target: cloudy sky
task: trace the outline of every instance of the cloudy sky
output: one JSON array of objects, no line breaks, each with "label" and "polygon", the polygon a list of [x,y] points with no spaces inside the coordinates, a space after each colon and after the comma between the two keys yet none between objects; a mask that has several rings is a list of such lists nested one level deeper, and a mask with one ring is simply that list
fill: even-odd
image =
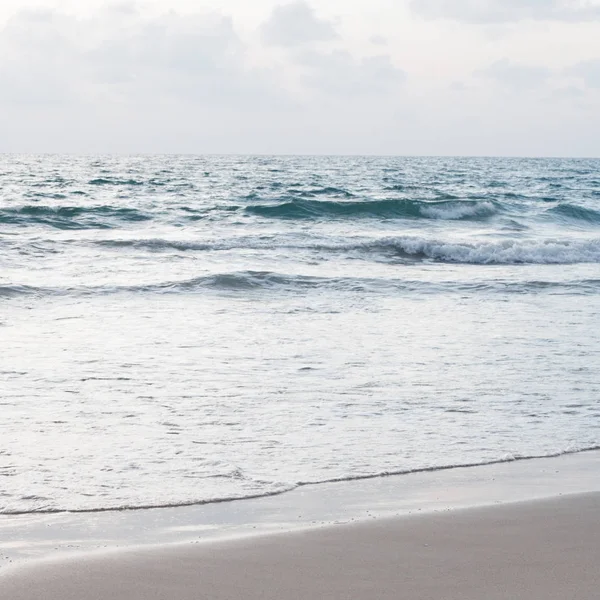
[{"label": "cloudy sky", "polygon": [[600,0],[219,0],[2,0],[0,7],[0,152],[133,152],[453,155],[600,156]]}]

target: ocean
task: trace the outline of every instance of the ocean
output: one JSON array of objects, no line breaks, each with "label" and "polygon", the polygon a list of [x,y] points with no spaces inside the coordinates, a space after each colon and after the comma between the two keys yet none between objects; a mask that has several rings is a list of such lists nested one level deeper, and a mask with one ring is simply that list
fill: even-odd
[{"label": "ocean", "polygon": [[600,160],[472,158],[155,156],[1,156],[0,164],[0,514],[175,506],[279,494],[304,485],[572,453],[600,447]]}]

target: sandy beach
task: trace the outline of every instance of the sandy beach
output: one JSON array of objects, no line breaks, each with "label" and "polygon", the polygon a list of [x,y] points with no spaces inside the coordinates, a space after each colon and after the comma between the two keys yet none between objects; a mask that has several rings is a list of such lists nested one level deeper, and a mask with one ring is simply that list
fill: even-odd
[{"label": "sandy beach", "polygon": [[271,599],[296,600],[310,598],[360,600],[373,598],[414,600],[597,599],[600,584],[600,496],[596,493],[390,519],[230,541],[76,556],[67,559],[30,563],[5,573],[0,580],[0,599],[5,600],[88,600],[104,599],[123,600]]}]

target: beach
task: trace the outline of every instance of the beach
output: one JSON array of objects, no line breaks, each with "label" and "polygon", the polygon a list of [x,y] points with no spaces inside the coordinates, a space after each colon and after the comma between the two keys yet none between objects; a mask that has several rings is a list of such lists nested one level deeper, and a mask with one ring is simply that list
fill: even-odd
[{"label": "beach", "polygon": [[596,493],[424,515],[380,520],[364,523],[198,545],[126,551],[50,561],[10,572],[1,579],[0,596],[3,600],[94,600],[107,597],[116,600],[195,600],[199,598],[226,600],[237,598],[297,600],[311,598],[359,600],[368,598],[417,600],[574,599],[591,600],[597,598],[600,584],[600,494]]},{"label": "beach", "polygon": [[13,552],[13,560],[0,568],[0,600],[93,600],[102,598],[137,600],[233,599],[378,598],[471,600],[490,599],[597,599],[600,551],[600,487],[597,476],[600,451],[549,458],[314,486],[270,498],[167,509],[72,514],[5,516],[0,520],[1,554]]}]

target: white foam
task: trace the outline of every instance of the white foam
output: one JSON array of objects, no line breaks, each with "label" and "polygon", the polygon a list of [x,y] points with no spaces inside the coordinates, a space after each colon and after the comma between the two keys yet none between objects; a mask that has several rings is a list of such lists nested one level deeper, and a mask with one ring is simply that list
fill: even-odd
[{"label": "white foam", "polygon": [[600,262],[600,239],[582,240],[559,240],[547,239],[543,240],[515,239],[495,241],[446,241],[407,237],[394,239],[393,244],[407,253],[413,255],[422,255],[431,259],[452,262],[476,264],[559,264],[594,263]]},{"label": "white foam", "polygon": [[484,202],[480,203],[465,203],[425,206],[421,208],[421,214],[426,217],[434,219],[445,220],[458,220],[482,215],[493,214],[495,211],[494,205],[490,202]]}]

